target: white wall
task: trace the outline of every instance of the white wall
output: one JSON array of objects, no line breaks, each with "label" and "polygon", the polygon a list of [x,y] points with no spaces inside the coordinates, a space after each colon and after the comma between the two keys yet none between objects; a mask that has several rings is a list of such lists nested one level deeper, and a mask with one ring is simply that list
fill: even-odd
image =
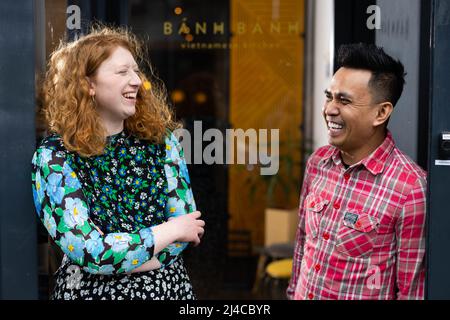
[{"label": "white wall", "polygon": [[420,26],[420,0],[378,0],[376,5],[380,6],[381,16],[381,29],[376,31],[376,44],[383,47],[387,53],[391,55],[395,58],[400,59],[404,65],[407,73],[406,82],[403,93],[395,109],[390,121],[389,126],[398,147],[412,158],[417,161],[418,135],[418,120],[419,78]]},{"label": "white wall", "polygon": [[313,96],[312,100],[313,116],[313,144],[314,150],[321,146],[328,144],[327,133],[327,129],[324,122],[321,111],[325,101],[324,91],[328,86],[333,75],[334,43],[334,0],[312,0],[315,2],[314,15],[314,41],[313,74]]}]

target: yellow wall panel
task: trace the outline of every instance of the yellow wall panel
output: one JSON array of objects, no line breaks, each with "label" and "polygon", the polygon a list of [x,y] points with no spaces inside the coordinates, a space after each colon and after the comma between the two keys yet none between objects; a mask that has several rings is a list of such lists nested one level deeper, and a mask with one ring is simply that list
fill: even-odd
[{"label": "yellow wall panel", "polygon": [[[232,33],[230,61],[230,121],[233,128],[250,129],[279,129],[280,141],[285,144],[288,140],[295,143],[298,148],[288,149],[283,145],[280,149],[280,154],[287,153],[298,162],[301,156],[300,152],[301,134],[299,129],[302,123],[302,103],[304,8],[304,0],[231,0],[231,19]],[[230,167],[229,178],[229,205],[230,215],[229,226],[230,230],[251,230],[253,244],[260,245],[264,243],[264,210],[267,204],[266,197],[267,187],[258,170],[251,171],[236,165]],[[281,190],[277,191],[277,201],[287,208],[295,208],[298,204],[298,190],[300,186],[300,171],[298,167],[292,176],[298,186],[287,195]],[[251,188],[256,188],[256,198],[251,202],[250,193]],[[283,161],[280,161],[280,174],[285,170]],[[246,182],[251,179],[251,186]]]}]

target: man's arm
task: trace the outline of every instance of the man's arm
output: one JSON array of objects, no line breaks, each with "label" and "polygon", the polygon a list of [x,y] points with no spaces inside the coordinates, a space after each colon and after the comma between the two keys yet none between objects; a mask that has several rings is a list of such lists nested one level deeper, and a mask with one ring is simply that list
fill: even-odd
[{"label": "man's arm", "polygon": [[425,244],[426,240],[425,235],[426,201],[426,179],[420,176],[417,180],[406,199],[404,206],[396,226],[397,248],[397,256],[396,281],[398,290],[397,299],[407,300],[405,299],[413,300],[424,299],[425,265]]},{"label": "man's arm", "polygon": [[309,160],[305,169],[305,173],[301,190],[299,205],[299,212],[298,210],[299,221],[296,234],[296,239],[293,260],[292,275],[286,292],[288,299],[293,299],[298,279],[300,274],[300,270],[303,254],[303,250],[305,238],[305,209],[304,202],[307,195],[309,191],[308,181],[310,166]]}]

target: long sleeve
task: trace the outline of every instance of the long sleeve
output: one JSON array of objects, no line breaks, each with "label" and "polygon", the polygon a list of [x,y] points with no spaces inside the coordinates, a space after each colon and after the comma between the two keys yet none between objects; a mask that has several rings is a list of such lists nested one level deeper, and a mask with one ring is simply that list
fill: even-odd
[{"label": "long sleeve", "polygon": [[413,300],[424,299],[425,273],[425,240],[426,194],[426,183],[425,178],[418,178],[407,198],[397,224],[396,230],[397,244],[397,255],[396,259],[397,263],[396,280],[398,292],[397,299],[407,300]]},{"label": "long sleeve", "polygon": [[[166,147],[166,157],[164,167],[166,176],[168,183],[168,198],[165,210],[165,217],[167,219],[190,213],[196,210],[196,206],[190,184],[190,180],[184,155],[182,148],[177,139],[172,133],[165,139]],[[188,245],[188,243],[180,242],[175,242],[164,249],[156,255],[163,268],[164,267],[170,265]]]},{"label": "long sleeve", "polygon": [[308,162],[305,171],[300,197],[298,214],[299,220],[296,235],[295,245],[293,259],[292,273],[290,281],[286,292],[288,299],[293,299],[300,273],[301,264],[303,256],[303,250],[305,239],[305,207],[304,202],[306,197],[308,193],[308,175],[310,163]]},{"label": "long sleeve", "polygon": [[138,267],[151,258],[154,252],[154,240],[151,228],[142,229],[137,233],[110,233],[103,236],[99,233],[97,228],[89,217],[89,207],[76,174],[69,166],[64,152],[52,150],[42,146],[35,153],[32,160],[32,188],[35,206],[38,216],[55,242],[72,261],[82,267],[87,272],[97,274],[111,274],[126,273]]}]

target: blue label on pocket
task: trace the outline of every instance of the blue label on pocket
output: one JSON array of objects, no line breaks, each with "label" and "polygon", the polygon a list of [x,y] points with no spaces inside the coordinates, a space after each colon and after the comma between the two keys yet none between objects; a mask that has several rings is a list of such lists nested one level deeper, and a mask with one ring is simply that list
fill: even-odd
[{"label": "blue label on pocket", "polygon": [[357,214],[349,212],[346,212],[344,218],[345,221],[350,224],[353,225],[357,222],[359,216]]}]

